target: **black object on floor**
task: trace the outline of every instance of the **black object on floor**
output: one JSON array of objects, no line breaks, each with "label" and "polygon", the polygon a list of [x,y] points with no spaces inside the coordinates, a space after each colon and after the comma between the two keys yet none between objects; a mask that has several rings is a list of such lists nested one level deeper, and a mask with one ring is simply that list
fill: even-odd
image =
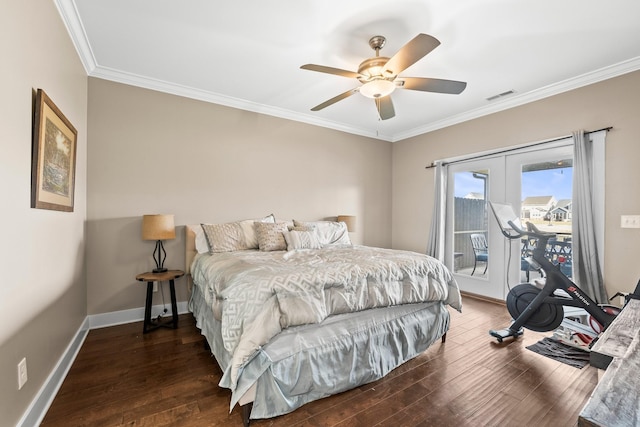
[{"label": "black object on floor", "polygon": [[527,349],[547,357],[569,365],[580,369],[589,363],[589,352],[580,349],[560,342],[549,337],[545,337],[540,341],[532,345],[526,347]]}]

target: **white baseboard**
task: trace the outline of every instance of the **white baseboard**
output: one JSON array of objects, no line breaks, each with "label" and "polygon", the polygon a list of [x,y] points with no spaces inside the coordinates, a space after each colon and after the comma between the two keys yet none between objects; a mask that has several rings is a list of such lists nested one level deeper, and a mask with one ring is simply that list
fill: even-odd
[{"label": "white baseboard", "polygon": [[[144,319],[144,307],[87,316],[48,377],[18,423],[17,427],[34,427],[40,425],[78,354],[87,335],[91,329],[95,329],[140,321]],[[188,302],[177,302],[178,314],[188,313]],[[162,314],[164,310],[164,305],[157,305],[152,307],[152,318]]]},{"label": "white baseboard", "polygon": [[87,316],[52,371],[16,426],[29,427],[39,426],[48,410],[81,348],[84,341],[89,331],[89,322]]},{"label": "white baseboard", "polygon": [[[123,324],[141,321],[144,319],[144,307],[94,315],[88,315],[89,323],[89,329],[96,329]],[[151,318],[154,318],[163,313],[165,306],[161,305],[156,305],[152,307],[151,314]],[[177,302],[178,314],[183,314],[188,313],[188,303],[185,301]],[[164,316],[170,315],[172,313],[170,312]],[[166,307],[170,310],[171,306]]]}]

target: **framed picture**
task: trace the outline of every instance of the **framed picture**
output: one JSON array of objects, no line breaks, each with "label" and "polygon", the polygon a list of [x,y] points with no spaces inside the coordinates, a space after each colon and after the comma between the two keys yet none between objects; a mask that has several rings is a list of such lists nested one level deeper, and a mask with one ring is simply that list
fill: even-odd
[{"label": "framed picture", "polygon": [[77,136],[77,131],[42,89],[37,89],[33,135],[32,162],[32,178],[31,207],[34,208],[73,212],[74,206],[75,176]]}]

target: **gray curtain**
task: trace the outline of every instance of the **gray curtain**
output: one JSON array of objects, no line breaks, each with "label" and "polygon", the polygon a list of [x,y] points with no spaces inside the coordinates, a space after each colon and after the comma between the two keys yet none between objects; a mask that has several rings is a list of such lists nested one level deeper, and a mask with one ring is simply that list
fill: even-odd
[{"label": "gray curtain", "polygon": [[573,278],[580,288],[598,303],[607,303],[607,295],[604,286],[602,272],[600,268],[599,253],[596,243],[596,237],[594,223],[594,209],[592,201],[593,175],[592,177],[593,159],[591,142],[582,130],[573,133],[574,146],[573,193],[572,210],[573,214],[572,227]]},{"label": "gray curtain", "polygon": [[429,239],[426,253],[431,256],[443,262],[445,253],[445,232],[447,181],[448,166],[440,162],[436,162],[435,174],[434,205]]}]

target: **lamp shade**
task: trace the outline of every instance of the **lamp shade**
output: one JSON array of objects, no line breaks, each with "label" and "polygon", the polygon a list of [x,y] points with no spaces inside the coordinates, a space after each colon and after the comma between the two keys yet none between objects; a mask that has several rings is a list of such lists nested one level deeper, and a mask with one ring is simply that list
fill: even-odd
[{"label": "lamp shade", "polygon": [[336,218],[338,222],[343,222],[347,225],[348,232],[355,232],[356,228],[356,218],[355,216],[347,215],[340,215]]},{"label": "lamp shade", "polygon": [[163,240],[172,239],[176,238],[174,220],[174,215],[158,214],[151,215],[143,215],[142,230],[142,240]]}]

